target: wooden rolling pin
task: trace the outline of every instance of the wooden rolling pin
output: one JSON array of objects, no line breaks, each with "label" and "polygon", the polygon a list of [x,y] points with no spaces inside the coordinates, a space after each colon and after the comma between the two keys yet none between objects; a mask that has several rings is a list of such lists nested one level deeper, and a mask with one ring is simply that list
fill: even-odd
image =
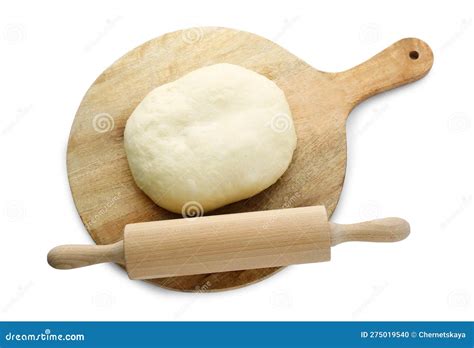
[{"label": "wooden rolling pin", "polygon": [[130,224],[125,226],[123,240],[109,245],[69,245],[59,246],[51,250],[48,255],[48,261],[51,266],[58,269],[69,269],[107,262],[113,262],[124,265],[131,279],[146,279],[271,267],[314,262],[330,261],[331,246],[350,241],[389,242],[401,241],[409,235],[410,227],[405,220],[398,218],[387,218],[348,225],[337,224],[328,222],[326,211],[324,206],[312,206],[307,207],[179,219]]}]

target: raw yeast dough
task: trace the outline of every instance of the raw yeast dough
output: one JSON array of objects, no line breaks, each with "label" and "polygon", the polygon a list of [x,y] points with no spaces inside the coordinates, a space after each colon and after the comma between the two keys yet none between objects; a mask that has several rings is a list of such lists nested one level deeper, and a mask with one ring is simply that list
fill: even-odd
[{"label": "raw yeast dough", "polygon": [[124,137],[125,148],[130,168],[137,185],[158,205],[173,212],[185,214],[193,207],[192,215],[200,214],[255,195],[276,182],[289,166],[296,146],[296,135],[290,110],[283,91],[273,82],[259,74],[239,66],[228,64],[217,64],[197,69],[173,82],[159,86],[150,92],[137,107],[127,121]]}]

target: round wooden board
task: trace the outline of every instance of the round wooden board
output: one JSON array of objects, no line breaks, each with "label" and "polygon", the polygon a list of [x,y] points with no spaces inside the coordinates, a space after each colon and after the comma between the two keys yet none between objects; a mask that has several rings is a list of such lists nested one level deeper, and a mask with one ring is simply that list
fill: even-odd
[{"label": "round wooden board", "polygon": [[[77,112],[70,135],[67,153],[68,178],[76,207],[88,231],[97,244],[109,244],[122,239],[124,226],[130,223],[182,218],[155,205],[135,184],[129,169],[123,145],[123,132],[128,117],[146,94],[159,85],[172,81],[197,68],[218,63],[232,63],[251,69],[273,80],[285,93],[292,111],[298,138],[298,143],[291,166],[278,182],[254,197],[224,207],[211,214],[243,212],[312,205],[325,205],[329,216],[334,212],[343,185],[346,161],[345,121],[350,111],[357,103],[374,94],[420,78],[429,71],[432,63],[431,49],[418,39],[406,39],[398,42],[364,64],[342,73],[326,73],[318,71],[274,43],[254,34],[230,29],[229,28],[193,28],[167,34],[147,42],[126,54],[100,75],[87,92]],[[256,282],[277,272],[280,268],[260,269],[150,280],[154,284],[170,289],[185,291],[213,291],[235,288]],[[415,48],[421,57],[415,61],[407,56]]]}]

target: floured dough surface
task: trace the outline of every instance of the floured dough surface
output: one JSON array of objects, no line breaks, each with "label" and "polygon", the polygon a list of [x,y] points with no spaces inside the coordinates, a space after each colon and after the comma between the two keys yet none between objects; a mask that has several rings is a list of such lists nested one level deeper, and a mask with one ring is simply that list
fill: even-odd
[{"label": "floured dough surface", "polygon": [[124,137],[125,148],[130,168],[137,185],[158,205],[173,212],[195,215],[253,196],[276,182],[289,166],[296,144],[296,135],[290,109],[283,92],[274,82],[255,72],[232,64],[217,64],[195,70],[175,81],[158,87],[151,91],[137,107],[127,121]]}]

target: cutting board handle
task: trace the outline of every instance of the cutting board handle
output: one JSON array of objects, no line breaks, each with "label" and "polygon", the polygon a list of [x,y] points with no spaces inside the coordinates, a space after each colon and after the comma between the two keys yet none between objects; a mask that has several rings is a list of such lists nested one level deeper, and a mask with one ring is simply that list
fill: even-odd
[{"label": "cutting board handle", "polygon": [[410,225],[406,220],[395,217],[388,217],[390,218],[385,218],[352,224],[342,224],[330,223],[331,229],[331,245],[334,246],[344,242],[356,241],[379,242],[396,242],[405,239],[410,233]]},{"label": "cutting board handle", "polygon": [[48,254],[47,258],[48,262],[53,268],[60,269],[69,269],[82,267],[107,262],[112,262],[124,265],[124,255],[123,242],[120,241],[113,244],[105,245],[63,245],[53,248]]},{"label": "cutting board handle", "polygon": [[420,79],[428,73],[432,66],[433,62],[433,53],[430,47],[422,40],[415,38],[405,38],[393,44],[365,62],[353,68],[338,74],[341,84],[345,90],[347,99],[351,108],[368,98],[374,95]]}]

